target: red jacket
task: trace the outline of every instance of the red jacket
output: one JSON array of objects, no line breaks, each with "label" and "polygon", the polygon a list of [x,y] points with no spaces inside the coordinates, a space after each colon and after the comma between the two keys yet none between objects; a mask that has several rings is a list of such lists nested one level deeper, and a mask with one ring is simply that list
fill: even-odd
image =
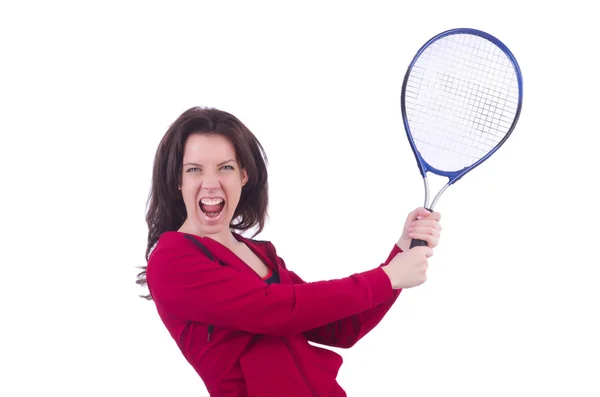
[{"label": "red jacket", "polygon": [[[275,283],[266,282],[229,250],[214,240],[177,232],[166,232],[160,238],[147,263],[148,286],[160,317],[184,356],[200,376],[212,397],[342,397],[347,395],[335,380],[343,359],[335,352],[309,344],[310,342],[342,348],[351,347],[378,324],[399,296],[400,290],[393,290],[388,277],[380,267],[340,279],[307,283],[287,268],[271,243],[253,240],[234,234],[237,239],[246,243],[280,279]],[[395,244],[385,264],[401,251]]]}]

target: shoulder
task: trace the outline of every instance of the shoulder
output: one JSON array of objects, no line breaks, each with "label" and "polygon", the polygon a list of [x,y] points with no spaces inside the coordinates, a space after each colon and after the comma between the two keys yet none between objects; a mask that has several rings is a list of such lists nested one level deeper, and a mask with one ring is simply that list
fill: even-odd
[{"label": "shoulder", "polygon": [[169,231],[162,234],[159,238],[150,256],[150,260],[166,255],[173,254],[177,252],[187,251],[193,248],[199,241],[191,235],[184,233],[173,231]]},{"label": "shoulder", "polygon": [[147,272],[149,277],[156,272],[162,272],[171,270],[179,265],[185,264],[191,261],[198,264],[207,263],[212,263],[214,259],[211,253],[204,246],[199,239],[192,235],[173,231],[162,233],[148,259],[147,268]]}]

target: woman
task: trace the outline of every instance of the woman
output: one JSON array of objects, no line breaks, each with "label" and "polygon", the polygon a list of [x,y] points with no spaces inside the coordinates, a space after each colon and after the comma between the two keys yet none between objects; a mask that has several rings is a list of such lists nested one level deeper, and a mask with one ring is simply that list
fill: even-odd
[{"label": "woman", "polygon": [[[408,215],[402,235],[383,264],[373,269],[336,280],[305,282],[294,272],[288,269],[272,243],[242,236],[241,232],[257,227],[254,236],[263,230],[268,204],[268,184],[264,150],[254,135],[233,115],[215,109],[193,108],[185,112],[170,126],[156,153],[147,221],[149,229],[145,272],[140,273],[138,283],[147,286],[161,319],[185,357],[197,372],[213,397],[257,397],[274,396],[297,397],[339,397],[347,395],[335,379],[343,359],[330,350],[311,345],[308,341],[341,348],[351,347],[378,324],[396,300],[402,288],[416,287],[425,281],[427,262],[440,236],[439,215],[419,208]],[[429,247],[408,248],[412,237],[427,240]]]}]

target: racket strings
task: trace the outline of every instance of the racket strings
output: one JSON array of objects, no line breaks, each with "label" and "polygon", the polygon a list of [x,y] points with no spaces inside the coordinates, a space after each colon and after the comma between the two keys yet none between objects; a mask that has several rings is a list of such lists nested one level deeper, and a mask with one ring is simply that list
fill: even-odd
[{"label": "racket strings", "polygon": [[455,171],[469,166],[484,156],[497,145],[509,131],[515,117],[518,104],[518,84],[513,64],[502,50],[489,41],[478,36],[463,34],[455,34],[436,41],[423,52],[414,64],[405,88],[405,105],[412,137],[421,155],[431,166],[444,171]]}]

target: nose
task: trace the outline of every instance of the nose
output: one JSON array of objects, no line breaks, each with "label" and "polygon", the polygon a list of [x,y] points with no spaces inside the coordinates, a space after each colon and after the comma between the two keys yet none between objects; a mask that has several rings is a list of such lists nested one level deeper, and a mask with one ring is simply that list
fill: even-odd
[{"label": "nose", "polygon": [[220,185],[219,181],[216,175],[212,174],[206,174],[202,182],[202,188],[208,192],[212,192],[218,189],[219,189]]}]

